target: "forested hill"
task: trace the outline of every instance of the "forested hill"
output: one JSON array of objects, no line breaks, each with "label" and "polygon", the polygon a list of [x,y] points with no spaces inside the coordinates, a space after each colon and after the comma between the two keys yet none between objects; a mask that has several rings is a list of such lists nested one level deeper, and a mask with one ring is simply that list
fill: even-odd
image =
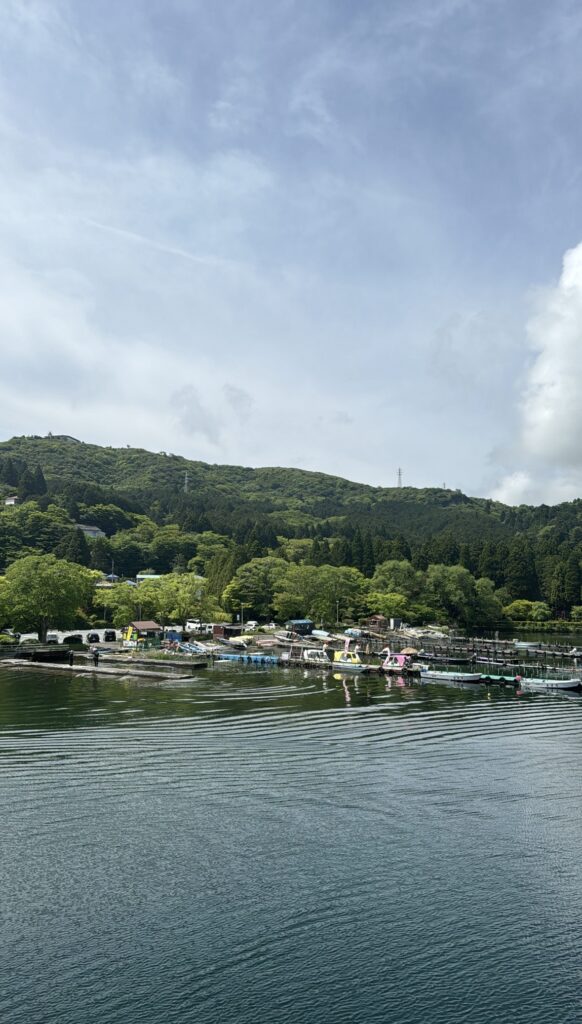
[{"label": "forested hill", "polygon": [[[498,622],[502,613],[537,619],[582,615],[582,500],[559,505],[513,508],[446,489],[376,488],[320,473],[280,468],[248,468],[205,464],[162,452],[97,447],[68,437],[19,437],[0,443],[0,577],[25,556],[49,555],[128,579],[143,572],[204,575],[209,594],[231,612],[237,601],[252,608],[256,616],[285,612],[324,614],[317,602],[325,591],[328,611],[339,604],[356,617],[366,610],[405,617],[410,621],[452,621],[484,625]],[[286,565],[290,579],[276,600],[275,585]],[[349,604],[346,595],[353,586],[360,596]],[[98,527],[99,534],[76,527]],[[8,506],[3,499],[11,495],[17,496]]]},{"label": "forested hill", "polygon": [[[559,509],[521,507],[517,510],[486,499],[469,498],[460,492],[434,488],[376,488],[318,472],[279,468],[250,468],[206,464],[171,454],[131,448],[109,448],[86,444],[69,437],[43,437],[19,437],[0,443],[0,486],[5,494],[16,487],[24,469],[31,471],[40,465],[50,493],[87,505],[114,503],[127,511],[146,514],[158,522],[174,521],[186,529],[210,528],[220,533],[232,533],[240,524],[257,521],[272,525],[275,532],[288,536],[308,536],[325,521],[324,534],[357,527],[388,538],[401,534],[410,539],[420,539],[451,530],[459,541],[509,538],[514,532],[539,528],[560,518]],[[570,524],[581,513],[576,504],[562,507]]]}]

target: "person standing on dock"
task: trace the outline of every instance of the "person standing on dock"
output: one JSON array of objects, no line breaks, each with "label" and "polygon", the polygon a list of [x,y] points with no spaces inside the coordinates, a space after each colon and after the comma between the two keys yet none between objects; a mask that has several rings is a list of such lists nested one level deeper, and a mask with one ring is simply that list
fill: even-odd
[{"label": "person standing on dock", "polygon": [[97,648],[93,649],[93,663],[95,668],[99,667],[98,666],[99,660],[99,652]]},{"label": "person standing on dock", "polygon": [[68,653],[68,663],[70,667],[72,667],[74,662],[74,654],[73,650],[70,649]]}]

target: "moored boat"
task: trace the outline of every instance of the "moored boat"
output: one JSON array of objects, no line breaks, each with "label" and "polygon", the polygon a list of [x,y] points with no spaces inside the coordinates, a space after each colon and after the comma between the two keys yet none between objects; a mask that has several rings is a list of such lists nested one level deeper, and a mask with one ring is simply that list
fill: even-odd
[{"label": "moored boat", "polygon": [[482,682],[482,674],[440,670],[425,668],[421,668],[420,671],[421,680],[428,682],[444,682],[467,683],[478,683]]},{"label": "moored boat", "polygon": [[374,667],[363,662],[358,652],[344,651],[334,651],[333,669],[344,672],[354,672],[359,673],[372,671]]},{"label": "moored boat", "polygon": [[398,654],[388,652],[380,667],[382,672],[389,673],[395,673],[400,674],[403,672],[408,671],[412,663],[411,656],[400,653]]},{"label": "moored boat", "polygon": [[582,686],[582,679],[575,677],[566,678],[538,677],[532,678],[522,678],[520,681],[520,686],[522,690],[539,690],[543,691],[552,690],[579,690]]}]

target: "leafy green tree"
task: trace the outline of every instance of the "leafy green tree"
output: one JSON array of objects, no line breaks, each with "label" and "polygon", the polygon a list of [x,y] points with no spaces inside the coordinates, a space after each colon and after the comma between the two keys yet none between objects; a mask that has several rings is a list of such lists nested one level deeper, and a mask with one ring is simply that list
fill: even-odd
[{"label": "leafy green tree", "polygon": [[317,592],[316,597],[308,612],[324,623],[331,624],[343,618],[358,618],[365,608],[365,599],[368,584],[363,574],[354,567],[324,565],[319,567],[317,575]]},{"label": "leafy green tree", "polygon": [[209,592],[206,580],[194,573],[173,574],[172,572],[158,579],[146,580],[138,585],[138,594],[146,599],[147,606],[152,608],[155,615],[163,626],[169,623],[180,623],[184,629],[189,618],[198,619],[202,621],[211,621],[224,615],[213,595]]},{"label": "leafy green tree", "polygon": [[118,628],[124,627],[133,621],[152,617],[155,612],[155,606],[151,594],[142,590],[145,584],[135,585],[125,582],[115,583],[111,588],[100,588],[95,592],[94,604],[109,610],[113,624]]},{"label": "leafy green tree", "polygon": [[319,578],[318,567],[302,564],[287,564],[283,563],[284,573],[278,581],[277,587],[273,596],[273,606],[277,614],[285,619],[314,616],[318,598],[319,584]]},{"label": "leafy green tree", "polygon": [[504,617],[502,603],[495,592],[495,587],[493,581],[487,578],[483,577],[476,580],[475,584],[476,600],[476,607],[475,611],[474,624],[480,627],[495,627],[502,624]]},{"label": "leafy green tree", "polygon": [[219,553],[232,550],[233,546],[232,541],[227,536],[210,531],[206,531],[192,535],[196,546],[196,552],[190,560],[188,564],[189,570],[200,574],[207,575],[207,567],[214,557]]},{"label": "leafy green tree", "polygon": [[271,617],[274,593],[285,573],[288,565],[282,559],[272,556],[267,556],[252,559],[237,569],[232,580],[226,587],[222,596],[222,603],[226,609],[236,614],[242,604],[247,612],[251,612],[259,619]]},{"label": "leafy green tree", "polygon": [[535,602],[524,599],[518,599],[503,608],[504,615],[509,619],[513,621],[547,621],[551,619],[551,611],[548,605],[544,602]]},{"label": "leafy green tree", "polygon": [[426,578],[426,594],[430,603],[442,613],[446,619],[456,621],[465,626],[473,625],[477,619],[478,609],[478,603],[474,577],[462,566],[431,565],[427,571]]},{"label": "leafy green tree", "polygon": [[419,594],[422,586],[422,574],[415,569],[408,560],[392,560],[384,562],[376,568],[371,581],[371,591],[399,593],[411,598]]},{"label": "leafy green tree", "polygon": [[367,601],[368,609],[371,613],[384,615],[387,618],[395,618],[410,619],[410,608],[409,601],[406,595],[396,592],[385,592],[371,591],[367,597]]},{"label": "leafy green tree", "polygon": [[353,567],[348,567],[297,565],[287,565],[284,573],[280,579],[273,600],[274,609],[284,618],[299,617],[310,617],[329,624],[335,623],[336,619],[359,614],[365,606],[366,580],[362,573]]},{"label": "leafy green tree", "polygon": [[131,529],[134,524],[134,517],[116,505],[99,503],[94,505],[80,504],[79,509],[79,517],[82,523],[89,525],[97,525],[108,537],[120,531]]},{"label": "leafy green tree", "polygon": [[80,609],[89,603],[98,576],[84,567],[59,559],[50,554],[25,556],[12,563],[5,574],[4,597],[7,614],[13,626],[21,630],[36,630],[41,642],[45,641],[48,628],[52,626],[64,628],[73,624]]}]

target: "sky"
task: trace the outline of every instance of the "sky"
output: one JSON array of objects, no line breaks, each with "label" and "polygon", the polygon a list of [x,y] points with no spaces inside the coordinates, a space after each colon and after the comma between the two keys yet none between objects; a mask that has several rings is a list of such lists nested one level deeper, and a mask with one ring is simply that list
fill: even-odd
[{"label": "sky", "polygon": [[582,8],[577,0],[131,0],[0,0],[0,435],[63,433],[94,443],[171,452],[213,463],[297,466],[382,486],[395,486],[399,466],[407,486],[449,486],[513,503],[552,503],[582,495],[582,131],[580,120]]}]

